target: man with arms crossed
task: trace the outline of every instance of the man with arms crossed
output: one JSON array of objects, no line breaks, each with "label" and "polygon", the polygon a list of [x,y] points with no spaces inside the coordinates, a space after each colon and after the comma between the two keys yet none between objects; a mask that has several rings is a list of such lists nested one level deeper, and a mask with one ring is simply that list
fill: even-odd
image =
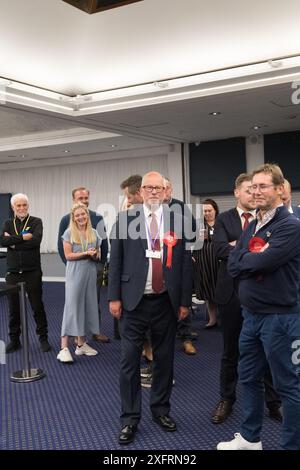
[{"label": "man with arms crossed", "polygon": [[263,418],[263,404],[264,390],[263,379],[268,363],[271,369],[274,385],[282,400],[283,416],[281,443],[283,450],[300,450],[300,383],[296,368],[297,364],[295,350],[300,338],[300,221],[282,204],[282,195],[284,187],[284,179],[280,168],[273,164],[264,164],[253,172],[251,189],[258,209],[257,219],[252,222],[244,232],[236,248],[229,255],[228,270],[232,277],[239,280],[239,296],[243,309],[244,319],[240,339],[239,377],[244,387],[243,402],[243,411],[244,415],[240,433],[236,433],[232,441],[218,443],[218,450],[262,450],[260,438]]},{"label": "man with arms crossed", "polygon": [[[212,423],[217,424],[223,423],[231,413],[236,399],[236,388],[238,377],[239,337],[243,321],[240,301],[237,292],[236,284],[228,272],[227,268],[228,256],[235,246],[243,231],[255,217],[255,210],[256,204],[250,191],[251,183],[251,175],[243,173],[236,178],[234,194],[237,200],[237,206],[219,215],[216,222],[213,238],[213,242],[216,254],[220,262],[216,288],[215,300],[218,305],[221,320],[223,339],[223,352],[221,361],[220,380],[220,400],[212,416]],[[279,398],[272,386],[272,377],[268,368],[265,378],[266,396],[266,402],[271,418],[281,421],[280,402]]]}]

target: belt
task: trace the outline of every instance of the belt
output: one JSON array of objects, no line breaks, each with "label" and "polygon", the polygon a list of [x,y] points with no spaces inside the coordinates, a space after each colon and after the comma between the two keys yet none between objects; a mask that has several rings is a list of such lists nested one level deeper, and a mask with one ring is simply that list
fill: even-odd
[{"label": "belt", "polygon": [[154,300],[164,296],[167,294],[167,291],[165,291],[161,293],[157,293],[145,294],[144,293],[143,298],[151,300]]}]

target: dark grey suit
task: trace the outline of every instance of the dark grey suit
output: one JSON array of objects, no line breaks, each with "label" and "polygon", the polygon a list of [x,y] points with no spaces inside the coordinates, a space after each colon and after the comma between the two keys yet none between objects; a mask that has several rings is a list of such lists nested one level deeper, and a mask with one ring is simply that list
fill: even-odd
[{"label": "dark grey suit", "polygon": [[[192,290],[192,268],[190,251],[185,250],[186,237],[182,233],[183,219],[181,215],[172,213],[166,205],[163,212],[164,232],[173,231],[178,235],[178,242],[173,248],[172,265],[170,269],[166,267],[167,246],[163,251],[163,273],[166,290],[163,294],[144,295],[149,265],[149,260],[145,255],[148,247],[146,235],[144,213],[142,206],[136,207],[120,213],[112,234],[109,272],[108,301],[118,300],[122,301],[123,311],[120,321],[121,343],[121,360],[120,383],[122,407],[121,421],[123,425],[133,425],[139,422],[141,414],[140,365],[140,358],[146,331],[150,328],[151,332],[151,342],[153,350],[153,380],[151,390],[150,407],[154,417],[168,414],[170,407],[170,397],[172,388],[173,370],[174,346],[178,312],[179,306],[190,307]],[[135,225],[139,235],[134,239],[129,236],[130,229]]]}]

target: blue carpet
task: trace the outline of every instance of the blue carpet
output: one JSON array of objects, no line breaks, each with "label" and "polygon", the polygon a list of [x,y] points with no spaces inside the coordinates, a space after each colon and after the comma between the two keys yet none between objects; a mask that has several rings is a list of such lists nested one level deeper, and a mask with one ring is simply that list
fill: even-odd
[{"label": "blue carpet", "polygon": [[[96,357],[76,357],[74,364],[70,366],[59,363],[56,358],[60,344],[60,331],[64,301],[64,283],[44,283],[44,301],[49,324],[49,339],[54,350],[46,354],[40,351],[32,317],[29,310],[29,332],[31,355],[31,367],[41,367],[46,373],[46,377],[36,382],[24,384],[11,382],[9,378],[11,373],[22,368],[22,351],[6,355],[7,365],[0,365],[0,385],[1,401],[0,408],[1,424],[0,449],[15,450],[41,449],[46,450],[96,450],[121,449],[117,441],[120,428],[119,419],[120,406],[118,380],[120,341],[114,340],[108,344],[90,343],[100,352]],[[178,424],[178,433],[165,433],[152,421],[149,409],[149,389],[143,390],[143,415],[134,444],[127,446],[127,450],[144,449],[177,450],[212,450],[220,440],[230,440],[238,430],[241,417],[241,403],[238,399],[231,417],[222,425],[214,425],[210,423],[210,415],[218,400],[219,380],[219,368],[221,352],[221,333],[216,329],[207,331],[203,329],[205,320],[200,308],[194,318],[193,329],[199,333],[199,337],[195,344],[198,350],[197,356],[186,356],[181,349],[181,343],[177,339],[175,359],[175,373],[176,383],[173,390],[171,414]],[[262,436],[264,449],[279,449],[280,425],[266,416]],[[102,331],[113,338],[113,321],[107,310],[105,287],[102,296],[103,326]],[[0,339],[7,342],[7,301],[5,297],[0,299]]]}]

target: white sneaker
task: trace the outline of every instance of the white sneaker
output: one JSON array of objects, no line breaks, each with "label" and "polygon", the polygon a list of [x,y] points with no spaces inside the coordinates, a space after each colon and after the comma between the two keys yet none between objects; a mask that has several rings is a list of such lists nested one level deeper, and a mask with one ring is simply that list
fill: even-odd
[{"label": "white sneaker", "polygon": [[92,348],[85,342],[81,347],[77,346],[75,352],[76,355],[84,355],[84,354],[88,356],[93,356],[98,354],[98,351]]},{"label": "white sneaker", "polygon": [[192,303],[196,305],[201,305],[206,303],[205,300],[200,300],[195,296],[193,294],[192,299]]},{"label": "white sneaker", "polygon": [[57,358],[60,362],[65,363],[73,363],[73,359],[71,354],[68,348],[67,347],[62,349],[61,349],[57,356]]},{"label": "white sneaker", "polygon": [[262,450],[262,441],[258,442],[252,443],[246,440],[242,437],[240,433],[235,433],[234,435],[234,439],[230,441],[226,442],[220,442],[217,446],[217,450]]}]

